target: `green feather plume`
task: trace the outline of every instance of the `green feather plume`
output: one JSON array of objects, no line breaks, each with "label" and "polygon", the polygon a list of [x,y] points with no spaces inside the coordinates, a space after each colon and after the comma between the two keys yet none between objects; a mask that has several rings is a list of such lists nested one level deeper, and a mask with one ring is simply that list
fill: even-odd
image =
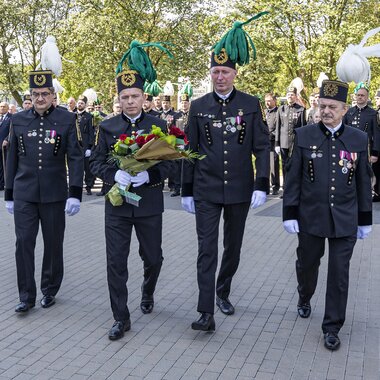
[{"label": "green feather plume", "polygon": [[268,11],[264,11],[259,13],[248,20],[244,22],[236,21],[231,29],[222,37],[220,41],[213,46],[214,52],[218,55],[224,47],[228,56],[231,61],[240,65],[244,65],[249,63],[249,44],[253,51],[253,59],[256,59],[256,49],[252,40],[246,31],[243,30],[243,26],[260,17],[269,13]]},{"label": "green feather plume", "polygon": [[116,69],[116,75],[123,71],[123,63],[127,60],[128,67],[132,70],[136,70],[143,79],[149,82],[153,82],[156,80],[157,76],[156,72],[150,59],[144,48],[151,47],[155,47],[159,49],[165,53],[171,58],[173,58],[173,54],[165,47],[161,44],[171,44],[166,42],[164,43],[157,42],[147,43],[141,43],[137,40],[133,40],[130,45],[129,49],[125,52],[123,56],[119,62]]},{"label": "green feather plume", "polygon": [[145,82],[144,87],[144,92],[149,94],[155,97],[159,95],[163,90],[157,81],[156,80],[151,83],[147,82]]},{"label": "green feather plume", "polygon": [[186,94],[191,98],[193,94],[193,88],[190,82],[191,81],[187,81],[186,83],[181,90],[182,95],[183,94]]}]

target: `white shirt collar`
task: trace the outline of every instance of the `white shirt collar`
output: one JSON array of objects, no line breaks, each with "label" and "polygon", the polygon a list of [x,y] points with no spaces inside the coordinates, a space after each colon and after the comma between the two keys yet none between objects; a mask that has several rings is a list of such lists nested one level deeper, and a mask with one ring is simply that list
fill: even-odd
[{"label": "white shirt collar", "polygon": [[140,111],[140,114],[133,118],[129,116],[125,113],[123,114],[133,123],[138,119],[140,118],[142,113]]},{"label": "white shirt collar", "polygon": [[219,97],[224,100],[225,100],[229,97],[233,90],[233,88],[229,93],[224,95],[220,94],[219,93],[215,91],[215,92],[218,96]]},{"label": "white shirt collar", "polygon": [[330,128],[326,126],[327,129],[333,134],[338,131],[341,127],[342,126],[342,122],[340,122],[340,124],[334,128]]}]

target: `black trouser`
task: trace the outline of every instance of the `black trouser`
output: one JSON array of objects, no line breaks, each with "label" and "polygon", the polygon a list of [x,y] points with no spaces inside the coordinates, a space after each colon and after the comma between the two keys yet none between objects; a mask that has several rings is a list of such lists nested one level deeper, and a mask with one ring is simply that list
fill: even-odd
[{"label": "black trouser", "polygon": [[[249,209],[250,203],[243,203],[227,205],[221,204],[216,204],[205,201],[195,201],[196,219],[196,225],[198,240],[197,276],[199,291],[198,305],[197,310],[201,312],[214,313],[215,293],[221,298],[228,298],[230,291],[232,279],[237,270],[240,259],[240,254],[246,220]],[[218,259],[218,241],[219,223],[222,210],[223,210],[224,228],[224,236],[223,240],[224,250],[220,269],[215,288],[215,276]]]},{"label": "black trouser", "polygon": [[[3,156],[4,155],[0,154],[0,190],[3,190],[4,188],[4,171]],[[1,147],[0,149],[0,153],[2,153],[1,151]]]},{"label": "black trouser", "polygon": [[277,191],[279,190],[280,186],[279,164],[279,155],[275,152],[274,147],[275,149],[275,141],[273,140],[271,141],[270,162],[270,174],[271,180],[272,190]]},{"label": "black trouser", "polygon": [[175,160],[173,164],[173,168],[168,178],[168,187],[176,192],[179,192],[181,188],[181,180],[182,164],[182,160]]},{"label": "black trouser", "polygon": [[283,184],[283,188],[285,188],[286,170],[286,166],[289,156],[289,149],[283,148],[281,148],[281,154],[282,166]]},{"label": "black trouser", "polygon": [[139,244],[139,251],[144,263],[144,270],[143,293],[153,295],[161,268],[163,259],[161,246],[162,240],[162,214],[145,217],[125,217],[105,214],[105,229],[107,261],[107,276],[112,310],[115,321],[124,321],[128,319],[130,315],[127,305],[128,297],[127,281],[128,279],[128,268],[127,263],[130,250],[130,245],[132,233],[132,227],[134,227]]},{"label": "black trouser", "polygon": [[[349,278],[349,265],[353,250],[357,239],[356,235],[340,238],[328,238],[329,247],[328,272],[326,294],[325,313],[322,325],[323,333],[330,332],[338,333],[345,321],[345,317],[348,294]],[[325,250],[325,238],[312,235],[301,232],[298,234],[299,244],[297,251],[296,269],[298,284],[298,290],[301,301],[306,302],[310,300],[314,293],[317,285],[318,273],[320,262]]]},{"label": "black trouser", "polygon": [[16,200],[14,202],[14,217],[16,237],[16,255],[17,277],[20,301],[34,303],[36,299],[36,285],[34,277],[35,266],[34,261],[34,255],[36,240],[40,222],[41,226],[44,246],[44,251],[41,276],[41,290],[44,295],[51,295],[55,296],[60,288],[63,277],[63,244],[65,225],[65,201],[49,203],[34,203]]},{"label": "black trouser", "polygon": [[94,185],[95,181],[95,177],[92,173],[90,169],[89,162],[90,157],[85,157],[84,160],[84,171],[85,173],[84,180],[86,187],[86,189],[91,189]]},{"label": "black trouser", "polygon": [[373,188],[376,197],[380,197],[380,158],[377,162],[372,164],[373,173],[374,173],[376,180],[376,182]]}]

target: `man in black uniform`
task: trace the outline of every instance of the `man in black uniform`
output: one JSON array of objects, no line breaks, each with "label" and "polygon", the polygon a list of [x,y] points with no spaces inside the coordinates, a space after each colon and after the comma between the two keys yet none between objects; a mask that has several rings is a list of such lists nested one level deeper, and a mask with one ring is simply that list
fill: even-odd
[{"label": "man in black uniform", "polygon": [[0,147],[1,151],[0,160],[0,191],[4,190],[4,170],[5,164],[3,161],[3,156],[6,151],[8,143],[8,138],[10,126],[12,115],[9,111],[9,104],[6,102],[0,102]]},{"label": "man in black uniform", "polygon": [[[373,202],[380,202],[380,162],[379,160],[374,163],[373,163],[372,167],[376,180],[375,184],[373,188],[374,191]],[[377,90],[376,94],[375,95],[375,100],[377,124],[377,129],[376,131],[378,135],[380,132],[380,90]]]},{"label": "man in black uniform", "polygon": [[[46,70],[30,72],[30,86],[33,103],[33,108],[13,115],[12,120],[7,160],[5,198],[7,210],[14,215],[16,238],[16,255],[17,277],[20,301],[15,310],[17,312],[26,312],[35,305],[36,295],[36,286],[34,278],[34,252],[39,223],[41,223],[44,245],[44,252],[41,275],[42,307],[46,308],[53,305],[63,277],[63,244],[65,224],[65,210],[68,215],[74,215],[79,211],[82,192],[83,170],[83,154],[78,140],[74,114],[53,107],[54,91],[52,83],[52,71]],[[69,188],[67,184],[67,175],[66,164],[69,171]]]},{"label": "man in black uniform", "polygon": [[341,81],[324,80],[320,92],[319,105],[321,113],[321,122],[304,127],[296,130],[293,150],[287,166],[288,170],[283,200],[283,217],[285,230],[290,233],[298,233],[298,242],[296,267],[299,298],[297,309],[300,317],[309,318],[311,311],[310,300],[316,289],[320,259],[324,254],[326,237],[329,243],[328,272],[325,311],[322,327],[326,349],[335,350],[341,345],[338,334],[345,320],[349,278],[349,264],[357,238],[365,239],[371,231],[372,217],[371,188],[371,169],[369,165],[366,134],[358,129],[345,125],[342,120],[347,109],[346,104],[348,85]]},{"label": "man in black uniform", "polygon": [[32,99],[30,94],[25,94],[23,97],[23,102],[22,106],[23,110],[27,110],[31,109],[33,105],[32,104]]},{"label": "man in black uniform", "polygon": [[143,109],[145,113],[151,115],[149,116],[153,116],[160,117],[161,114],[153,109],[153,97],[151,94],[147,93],[145,93],[145,100],[143,104]]},{"label": "man in black uniform", "polygon": [[77,109],[76,113],[77,117],[77,121],[79,128],[81,137],[81,141],[84,153],[84,171],[85,175],[84,178],[86,191],[87,195],[93,195],[91,190],[94,185],[95,181],[95,177],[92,173],[89,166],[89,159],[91,155],[91,150],[94,144],[95,140],[95,132],[93,124],[93,118],[91,114],[85,110],[87,102],[87,97],[83,95],[78,97],[77,105]]},{"label": "man in black uniform", "polygon": [[292,146],[294,138],[294,130],[306,124],[305,109],[296,102],[297,98],[297,91],[296,87],[289,87],[286,94],[287,104],[282,105],[278,108],[277,115],[276,127],[275,150],[278,155],[281,155],[282,163],[282,172],[284,183],[286,176],[286,164],[290,150]]},{"label": "man in black uniform", "polygon": [[158,112],[160,115],[163,111],[161,97],[158,95],[153,97],[153,101],[154,107],[153,106],[154,111]]},{"label": "man in black uniform", "polygon": [[265,95],[265,99],[266,111],[265,109],[266,120],[268,127],[270,135],[271,152],[270,153],[270,174],[272,189],[272,195],[279,195],[280,184],[279,163],[279,155],[275,151],[275,140],[276,130],[277,112],[278,108],[276,102],[276,97],[273,93],[269,93]]},{"label": "man in black uniform", "polygon": [[108,335],[111,340],[119,339],[131,328],[130,315],[127,304],[128,298],[128,292],[126,284],[128,277],[127,261],[130,250],[132,231],[134,226],[139,243],[139,253],[144,263],[144,278],[142,286],[142,296],[140,307],[144,314],[153,312],[154,300],[153,296],[163,260],[161,244],[162,240],[163,184],[172,166],[171,162],[162,162],[134,176],[122,170],[118,169],[117,165],[109,162],[109,154],[120,135],[125,134],[129,136],[138,131],[149,133],[153,125],[159,126],[162,130],[166,130],[166,123],[158,118],[145,114],[141,108],[145,99],[143,88],[145,75],[134,70],[120,71],[117,76],[117,88],[123,113],[100,123],[98,142],[91,159],[91,168],[97,177],[103,179],[107,193],[116,182],[122,186],[132,185],[129,191],[137,194],[142,197],[138,207],[125,202],[120,206],[113,206],[108,199],[105,205],[105,226],[107,261],[107,276],[112,310],[115,321]]},{"label": "man in black uniform", "polygon": [[[368,106],[369,90],[366,84],[360,82],[355,88],[354,93],[355,95],[356,105],[348,110],[343,120],[344,124],[357,128],[367,133],[369,142],[370,159],[373,166],[374,173],[378,178],[380,168],[378,162],[378,157],[380,150],[380,130],[378,129],[377,118],[377,113],[372,107]],[[374,201],[380,201],[379,184],[376,182],[374,189],[375,194],[373,198]]]},{"label": "man in black uniform", "polygon": [[[182,205],[185,210],[196,215],[196,224],[198,239],[197,275],[199,294],[197,310],[201,313],[200,318],[192,323],[192,330],[212,331],[215,329],[214,310],[216,292],[216,303],[223,314],[230,315],[236,311],[229,299],[232,279],[238,268],[246,218],[250,207],[254,208],[263,204],[266,199],[266,194],[269,190],[269,167],[270,153],[269,132],[264,120],[259,100],[255,97],[239,91],[234,87],[236,60],[232,61],[224,47],[219,51],[212,52],[210,73],[214,91],[192,101],[188,121],[188,131],[189,149],[207,156],[194,164],[184,163],[182,186]],[[224,250],[219,274],[215,285],[215,279],[218,257],[218,234],[220,217],[223,210],[224,217]],[[252,159],[252,153],[256,158],[255,164],[257,177],[255,180]]]}]

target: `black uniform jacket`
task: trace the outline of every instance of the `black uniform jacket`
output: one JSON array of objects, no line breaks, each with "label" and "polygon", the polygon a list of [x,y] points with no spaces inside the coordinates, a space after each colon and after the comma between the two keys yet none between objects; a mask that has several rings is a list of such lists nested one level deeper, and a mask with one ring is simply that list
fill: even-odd
[{"label": "black uniform jacket", "polygon": [[93,147],[95,139],[95,132],[93,124],[93,119],[92,115],[88,112],[84,110],[81,114],[77,112],[77,123],[78,121],[81,137],[82,146],[84,150],[90,149]]},{"label": "black uniform jacket", "polygon": [[352,107],[349,109],[344,117],[343,122],[347,125],[357,128],[367,133],[369,142],[370,152],[372,156],[378,156],[380,149],[380,130],[378,126],[377,119],[377,111],[367,105],[363,108],[359,108],[358,106]]},{"label": "black uniform jacket", "polygon": [[276,135],[275,140],[276,146],[279,146],[284,149],[290,149],[292,146],[294,138],[294,130],[306,124],[305,108],[296,103],[292,105],[283,105],[279,107],[277,112],[276,131]]},{"label": "black uniform jacket", "polygon": [[270,135],[270,139],[271,141],[275,141],[276,132],[277,114],[278,108],[277,106],[270,110],[268,109],[265,110],[266,120],[268,127]]},{"label": "black uniform jacket", "polygon": [[[192,101],[186,130],[190,149],[206,156],[203,160],[195,160],[194,165],[184,161],[182,180],[182,196],[193,196],[195,200],[204,200],[215,203],[226,204],[232,204],[250,201],[253,190],[269,191],[269,173],[270,145],[268,128],[263,119],[261,107],[257,98],[234,89],[228,99],[224,101],[217,96],[214,92]],[[254,180],[254,172],[252,160],[252,153],[256,158],[255,163],[257,181]]]},{"label": "black uniform jacket", "polygon": [[344,125],[331,138],[331,133],[321,122],[297,129],[293,151],[288,163],[288,168],[283,199],[283,220],[298,219],[300,231],[322,237],[337,238],[356,234],[358,225],[372,225],[371,168],[369,164],[367,146],[367,137],[364,132]]},{"label": "black uniform jacket", "polygon": [[[76,115],[52,106],[41,117],[33,108],[28,110],[17,113],[12,116],[6,171],[5,200],[17,199],[29,202],[39,202],[44,203],[61,201],[67,199],[67,196],[81,199],[83,182],[83,151],[78,142],[76,127]],[[69,173],[69,192],[67,186],[67,166]]]},{"label": "black uniform jacket", "polygon": [[[100,123],[97,141],[97,145],[90,159],[90,168],[93,174],[102,179],[105,185],[105,191],[108,192],[115,183],[114,176],[119,169],[116,164],[108,162],[109,154],[120,135],[125,134],[130,137],[133,131],[143,131],[143,133],[149,133],[153,124],[166,131],[166,122],[155,117],[147,115],[143,112],[140,118],[135,123],[131,123],[124,114],[118,115],[110,119],[104,120]],[[149,179],[149,183],[140,186],[135,189],[132,185],[129,190],[137,194],[142,197],[138,207],[132,205],[125,202],[120,206],[113,206],[107,199],[106,204],[106,213],[129,217],[135,216],[137,217],[157,215],[163,212],[163,196],[162,191],[165,179],[173,167],[173,161],[164,161],[148,169]]]}]

